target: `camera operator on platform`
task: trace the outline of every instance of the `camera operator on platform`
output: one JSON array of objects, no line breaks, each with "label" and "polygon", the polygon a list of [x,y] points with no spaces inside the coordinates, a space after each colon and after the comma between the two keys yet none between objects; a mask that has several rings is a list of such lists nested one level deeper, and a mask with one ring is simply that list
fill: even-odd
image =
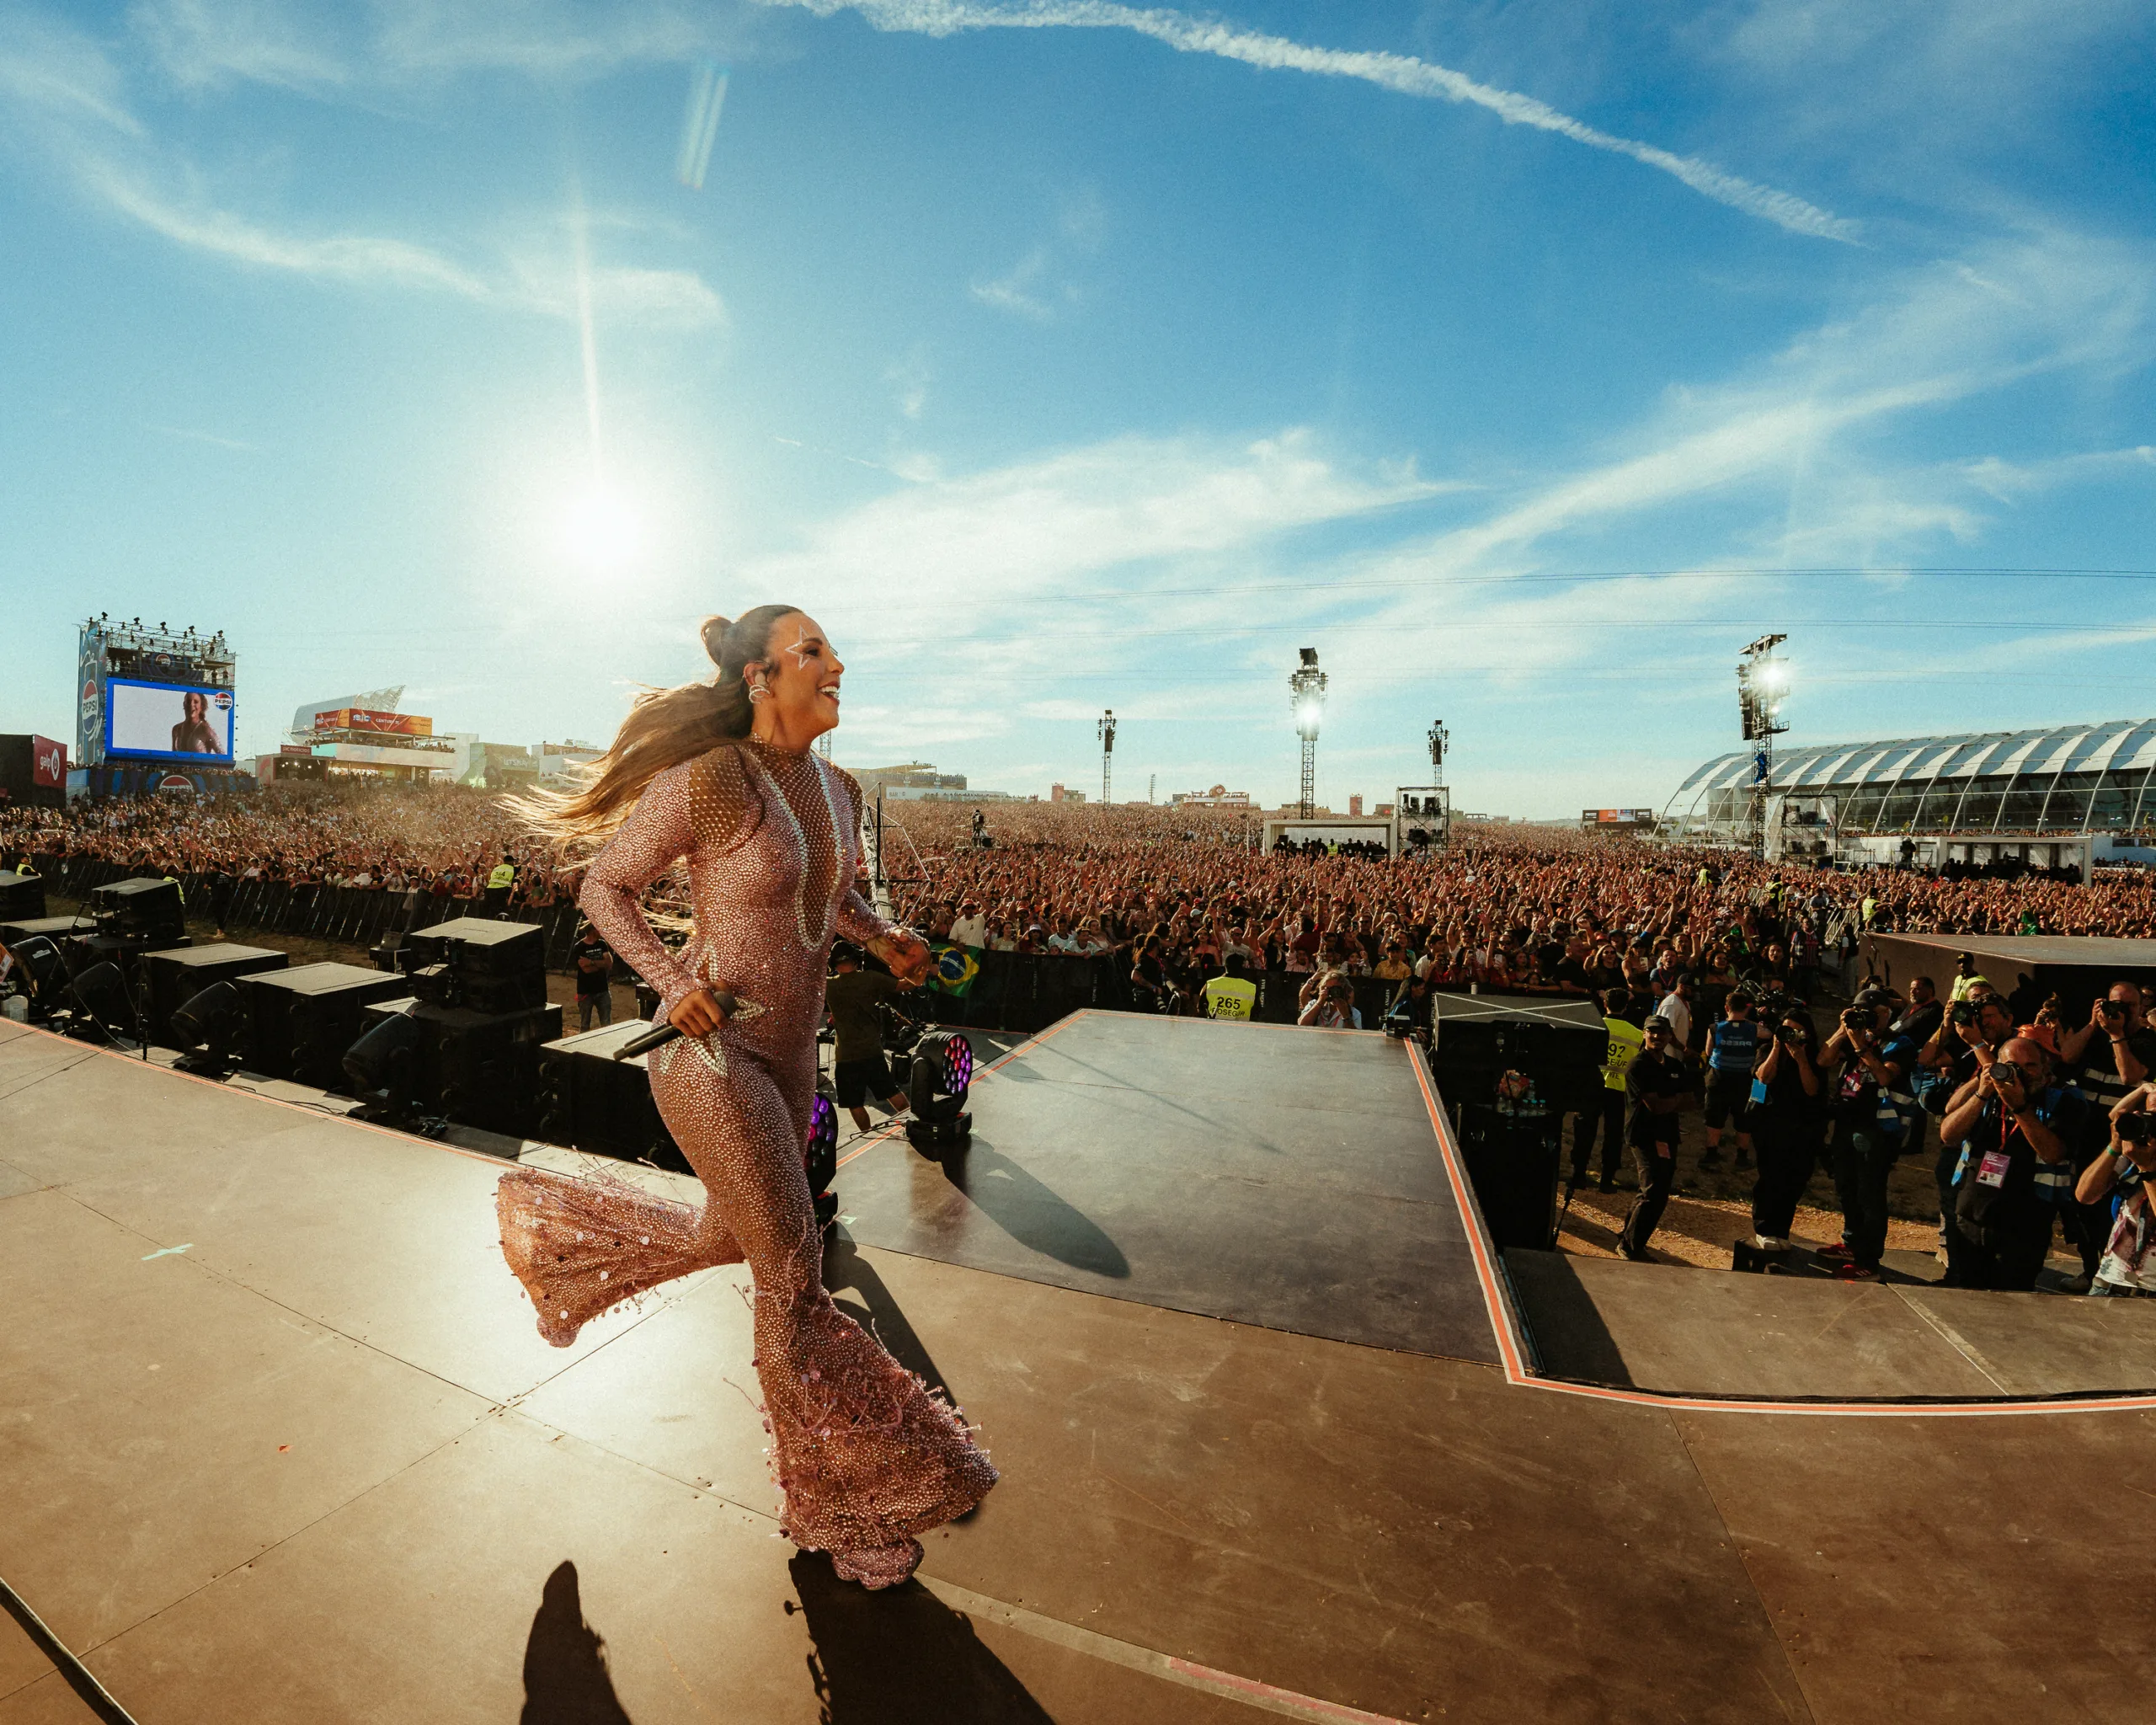
[{"label": "camera operator on platform", "polygon": [[2044,1264],[2057,1213],[2071,1195],[2070,1144],[2084,1126],[2086,1105],[2079,1094],[2052,1081],[2047,1050],[2032,1039],[2016,1036],[2004,1044],[1999,1060],[1982,1070],[1967,1097],[1960,1097],[1941,1124],[1942,1138],[1961,1146],[1954,1177],[1955,1199],[1947,1280],[1951,1286],[2030,1292]]}]

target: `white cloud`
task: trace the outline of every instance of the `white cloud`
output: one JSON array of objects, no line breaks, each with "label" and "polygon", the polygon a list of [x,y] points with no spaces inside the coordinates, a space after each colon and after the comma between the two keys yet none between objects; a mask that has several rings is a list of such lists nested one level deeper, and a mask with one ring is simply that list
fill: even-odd
[{"label": "white cloud", "polygon": [[1180,51],[1214,56],[1258,67],[1354,79],[1409,96],[1481,107],[1507,123],[1550,132],[1588,147],[1623,156],[1673,176],[1705,196],[1800,234],[1842,241],[1855,241],[1860,227],[1785,192],[1742,179],[1711,163],[1594,128],[1529,96],[1480,83],[1451,68],[1409,56],[1382,51],[1354,51],[1319,47],[1160,8],[1140,8],[1101,0],[1042,0],[1008,9],[965,0],[762,0],[763,4],[800,6],[825,17],[841,9],[857,11],[877,29],[940,36],[985,29],[1117,29],[1146,35]]},{"label": "white cloud", "polygon": [[759,591],[795,593],[813,604],[823,595],[901,595],[923,631],[942,633],[983,611],[1139,563],[1232,552],[1294,529],[1363,515],[1434,494],[1440,488],[1398,473],[1364,478],[1341,471],[1305,430],[1294,430],[1237,448],[1198,439],[1123,438],[968,477],[925,482],[867,503],[811,531],[803,547],[752,564],[745,585]]},{"label": "white cloud", "polygon": [[[110,60],[89,38],[31,19],[0,45],[0,118],[95,204],[181,246],[248,266],[318,280],[443,294],[478,303],[563,318],[575,315],[567,260],[473,262],[410,239],[362,232],[294,233],[222,206],[202,189],[202,177],[159,146],[126,105],[124,85]],[[718,295],[691,271],[612,263],[593,271],[594,303],[616,323],[694,329],[723,325],[726,315]],[[253,76],[267,78],[275,67],[300,76],[305,56],[263,48]],[[166,9],[202,24],[232,24],[195,7]],[[236,48],[217,62],[230,70],[245,61]],[[194,75],[201,82],[213,77],[206,60]]]},{"label": "white cloud", "polygon": [[1054,315],[1054,308],[1034,292],[1046,272],[1049,258],[1046,246],[1036,245],[1003,277],[970,286],[971,296],[984,304],[1038,322],[1049,322]]}]

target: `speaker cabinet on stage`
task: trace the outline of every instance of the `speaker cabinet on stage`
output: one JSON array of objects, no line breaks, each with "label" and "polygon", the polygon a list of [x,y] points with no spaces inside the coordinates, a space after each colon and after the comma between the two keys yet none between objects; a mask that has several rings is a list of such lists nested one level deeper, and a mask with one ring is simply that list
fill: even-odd
[{"label": "speaker cabinet on stage", "polygon": [[1511,1113],[1501,1104],[1477,1101],[1463,1103],[1457,1110],[1458,1136],[1467,1170],[1492,1239],[1498,1248],[1550,1249],[1557,1225],[1561,1116],[1554,1112]]},{"label": "speaker cabinet on stage", "polygon": [[10,922],[20,919],[40,919],[45,916],[45,883],[37,875],[24,875],[10,871],[0,871],[0,922]]},{"label": "speaker cabinet on stage", "polygon": [[1556,1001],[1531,996],[1433,993],[1430,996],[1432,1023],[1432,1071],[1446,1101],[1451,1106],[1494,1100],[1498,1076],[1510,1069],[1533,1079],[1540,1097],[1555,1111],[1581,1112],[1599,1108],[1603,1065],[1608,1053],[1608,1032],[1598,1007],[1587,1001]]},{"label": "speaker cabinet on stage", "polygon": [[42,937],[59,944],[88,927],[79,917],[68,916],[41,916],[33,918],[11,919],[0,922],[0,943],[12,946],[33,937]]},{"label": "speaker cabinet on stage", "polygon": [[246,1065],[252,1071],[327,1088],[339,1088],[343,1083],[342,1056],[361,1031],[361,1009],[371,1002],[408,995],[409,986],[405,978],[344,964],[322,963],[241,976],[237,982],[247,1006]]},{"label": "speaker cabinet on stage", "polygon": [[419,1113],[440,1114],[462,1124],[510,1135],[531,1135],[540,1124],[540,1052],[560,1037],[563,1009],[552,1003],[493,1013],[406,996],[366,1005],[352,1040],[391,1016],[407,1017],[419,1032],[413,1044],[412,1102]]},{"label": "speaker cabinet on stage", "polygon": [[183,1046],[172,1039],[169,1021],[173,1012],[211,984],[288,968],[291,958],[282,951],[221,943],[203,947],[151,952],[141,961],[147,975],[150,1040],[162,1046]]},{"label": "speaker cabinet on stage", "polygon": [[181,889],[174,880],[145,876],[97,887],[89,895],[90,905],[99,924],[99,933],[136,941],[143,948],[177,946],[188,943]]},{"label": "speaker cabinet on stage", "polygon": [[625,1160],[647,1160],[679,1172],[690,1170],[659,1115],[649,1086],[648,1055],[616,1062],[613,1050],[652,1028],[648,1023],[632,1019],[549,1043],[540,1053],[541,1136],[550,1142]]},{"label": "speaker cabinet on stage", "polygon": [[543,1006],[547,1001],[544,932],[540,925],[464,916],[408,934],[397,949],[396,962],[411,980],[410,992],[440,1005],[469,1007],[484,1012],[504,1012]]}]

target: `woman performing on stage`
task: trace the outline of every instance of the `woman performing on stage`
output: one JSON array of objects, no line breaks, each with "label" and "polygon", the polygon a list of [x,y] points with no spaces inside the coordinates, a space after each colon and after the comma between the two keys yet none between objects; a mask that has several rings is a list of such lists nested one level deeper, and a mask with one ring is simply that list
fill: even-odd
[{"label": "woman performing on stage", "polygon": [[[640,701],[582,792],[546,809],[543,822],[571,852],[598,845],[578,900],[602,937],[661,994],[660,1017],[683,1033],[649,1058],[652,1091],[667,1126],[705,1185],[702,1210],[647,1196],[620,1182],[578,1181],[521,1168],[504,1178],[497,1197],[504,1253],[537,1306],[542,1335],[568,1347],[584,1323],[623,1300],[696,1268],[746,1261],[753,1273],[755,1359],[787,1535],[800,1547],[830,1551],[838,1574],[877,1589],[905,1581],[923,1555],[915,1536],[974,1508],[998,1477],[961,1419],[834,1305],[821,1283],[821,1241],[803,1166],[830,948],[840,932],[905,975],[924,971],[928,949],[917,936],[880,920],[855,890],[862,793],[853,779],[811,752],[813,740],[837,724],[841,664],[815,622],[791,606],[768,606],[702,627],[716,680],[649,694]],[[639,907],[642,891],[686,857],[693,935],[678,955],[660,943]]]}]

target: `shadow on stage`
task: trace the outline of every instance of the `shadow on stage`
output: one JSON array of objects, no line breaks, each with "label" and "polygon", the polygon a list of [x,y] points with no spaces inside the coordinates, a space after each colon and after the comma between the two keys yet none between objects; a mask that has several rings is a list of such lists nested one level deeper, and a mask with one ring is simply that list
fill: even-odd
[{"label": "shadow on stage", "polygon": [[[868,1331],[903,1368],[919,1375],[931,1391],[940,1391],[956,1404],[958,1400],[881,1277],[850,1239],[835,1229],[825,1238],[823,1276],[825,1284],[838,1307]],[[837,1298],[844,1291],[857,1295],[857,1301]]]},{"label": "shadow on stage", "polygon": [[584,1620],[577,1571],[574,1563],[564,1560],[547,1578],[527,1642],[523,1669],[526,1698],[519,1725],[632,1725],[614,1690],[606,1660],[604,1639]]},{"label": "shadow on stage", "polygon": [[[797,1552],[788,1567],[798,1599],[785,1601],[786,1613],[803,1615],[812,1644],[806,1670],[825,1725],[1049,1725],[1051,1717],[977,1635],[970,1622],[915,1581],[874,1594],[837,1577],[823,1553]],[[564,1561],[547,1578],[523,1661],[526,1698],[519,1725],[633,1725],[613,1689],[603,1638],[584,1619],[576,1567]]]},{"label": "shadow on stage", "polygon": [[1113,1240],[1091,1220],[1015,1161],[995,1150],[989,1141],[975,1136],[968,1145],[945,1153],[940,1161],[946,1179],[1018,1243],[1076,1269],[1113,1279],[1129,1279],[1129,1263]]},{"label": "shadow on stage", "polygon": [[799,1604],[814,1646],[808,1664],[826,1725],[953,1725],[961,1721],[991,1725],[1048,1725],[1051,1718],[1003,1663],[979,1640],[970,1621],[943,1604],[917,1581],[874,1594],[837,1578],[825,1556],[801,1551],[789,1563]]}]

